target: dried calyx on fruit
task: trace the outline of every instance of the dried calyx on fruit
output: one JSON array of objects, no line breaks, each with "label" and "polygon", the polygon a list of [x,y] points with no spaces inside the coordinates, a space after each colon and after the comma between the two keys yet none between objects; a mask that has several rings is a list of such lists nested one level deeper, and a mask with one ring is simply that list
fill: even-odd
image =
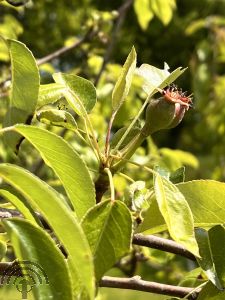
[{"label": "dried calyx on fruit", "polygon": [[160,91],[162,95],[159,99],[153,100],[149,103],[146,112],[146,119],[145,124],[142,130],[143,135],[147,136],[157,131],[164,129],[168,129],[176,127],[182,120],[186,111],[192,106],[192,99],[191,95],[187,97],[186,93],[179,89],[173,84]]}]

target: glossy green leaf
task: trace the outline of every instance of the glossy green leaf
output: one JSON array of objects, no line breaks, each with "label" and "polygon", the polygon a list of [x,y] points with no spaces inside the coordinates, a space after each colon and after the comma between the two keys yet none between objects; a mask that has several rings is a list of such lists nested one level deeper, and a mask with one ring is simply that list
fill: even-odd
[{"label": "glossy green leaf", "polygon": [[[220,226],[215,226],[217,227],[212,228],[209,232],[199,227],[196,231],[196,237],[199,247],[201,258],[198,258],[197,260],[199,264],[207,276],[210,281],[219,289],[223,288],[221,275],[219,278],[217,272],[218,262],[222,266],[224,266],[224,271],[222,275],[225,279],[225,261],[222,256],[221,258],[217,257],[217,252],[221,250],[224,254],[225,250],[225,232],[223,228],[221,227],[222,230],[220,230]],[[215,235],[214,240],[214,245],[212,245],[211,244],[212,233],[213,231]],[[218,239],[218,234],[220,235],[220,239]],[[215,241],[218,244],[216,245],[215,246]],[[222,231],[221,234],[219,231]],[[215,251],[212,250],[217,250]]]},{"label": "glossy green leaf", "polygon": [[78,296],[83,288],[87,291],[90,299],[94,299],[94,273],[91,252],[87,241],[83,232],[72,211],[65,204],[62,200],[59,194],[43,181],[29,172],[17,166],[8,164],[0,164],[0,177],[6,181],[19,191],[29,202],[34,208],[41,213],[55,233],[58,238],[62,243],[68,255],[68,259],[70,264],[70,270],[74,288],[74,293]]},{"label": "glossy green leaf", "polygon": [[157,17],[161,20],[164,25],[166,25],[171,21],[173,14],[173,10],[175,9],[176,5],[176,4],[175,0],[166,0],[168,1],[162,0],[150,0],[150,3],[152,10]]},{"label": "glossy green leaf", "polygon": [[54,109],[47,109],[45,110],[41,110],[36,113],[37,120],[45,124],[50,125],[57,126],[73,130],[77,129],[77,124],[73,116],[68,112],[64,110]]},{"label": "glossy green leaf", "polygon": [[165,62],[164,69],[159,69],[155,67],[148,64],[142,64],[138,70],[138,72],[139,76],[143,77],[144,81],[143,89],[148,95],[157,92],[156,88],[160,88],[162,89],[170,84],[176,80],[186,69],[183,69],[180,67],[175,70],[171,73],[168,71],[169,69],[168,65]]},{"label": "glossy green leaf", "polygon": [[105,201],[97,205],[87,213],[85,217],[82,222],[82,226],[90,245],[93,254],[95,266],[95,272],[98,281],[104,273],[108,270],[116,263],[118,259],[124,255],[129,251],[131,242],[132,224],[131,216],[129,211],[123,203],[119,201],[112,202],[110,201]]},{"label": "glossy green leaf", "polygon": [[[13,218],[13,219],[4,220],[3,223],[7,231],[14,249],[16,256],[21,262],[26,261],[29,263],[25,265],[21,265],[22,273],[23,271],[26,279],[29,275],[33,278],[36,284],[33,285],[33,292],[36,300],[57,299],[73,300],[71,280],[67,264],[65,259],[61,252],[57,247],[55,243],[45,231],[39,227],[35,226],[27,220]],[[40,284],[40,278],[42,278],[42,284]],[[18,280],[18,281],[24,280],[22,278]],[[39,279],[36,274],[40,275]]]},{"label": "glossy green leaf", "polygon": [[95,192],[94,185],[87,168],[85,164],[80,157],[70,145],[62,138],[46,130],[31,126],[17,125],[14,129],[33,144],[37,149],[46,163],[48,165],[53,169],[60,179],[63,185],[74,208],[76,214],[80,219],[85,214],[87,210],[95,204]]},{"label": "glossy green leaf", "polygon": [[40,107],[41,107],[50,103],[53,103],[63,97],[63,91],[65,88],[65,86],[61,84],[55,83],[49,83],[51,84],[40,85],[39,92],[39,94],[37,106]]},{"label": "glossy green leaf", "polygon": [[225,291],[221,291],[216,288],[211,282],[209,282],[203,287],[197,299],[200,300],[224,300],[225,298]]},{"label": "glossy green leaf", "polygon": [[2,196],[17,208],[25,218],[29,220],[34,223],[40,224],[40,222],[34,213],[34,212],[28,201],[20,195],[10,187],[0,188],[0,195]]},{"label": "glossy green leaf", "polygon": [[136,56],[137,58],[136,52],[134,47],[132,47],[132,49],[128,56],[124,65],[123,66],[122,70],[112,93],[112,107],[114,112],[118,111],[120,107],[123,103],[128,94],[131,85],[134,72],[136,68]]},{"label": "glossy green leaf", "polygon": [[78,76],[70,74],[58,73],[54,73],[53,77],[56,82],[65,86],[65,90],[63,92],[64,95],[70,105],[75,112],[79,115],[85,115],[86,111],[88,114],[93,108],[96,102],[96,90],[93,84],[89,81],[88,80]]},{"label": "glossy green leaf", "polygon": [[191,211],[189,206],[183,195],[179,192],[178,188],[165,178],[164,178],[157,174],[154,178],[154,187],[156,199],[161,213],[164,218],[168,228],[169,233],[174,240],[183,245],[187,249],[195,255],[199,257],[198,246],[195,238],[194,231],[194,223]]},{"label": "glossy green leaf", "polygon": [[135,0],[134,3],[134,8],[138,21],[139,24],[143,30],[146,30],[148,27],[150,21],[153,17],[154,15],[151,8],[149,0]]},{"label": "glossy green leaf", "polygon": [[[30,123],[37,103],[38,98],[39,84],[39,74],[35,59],[30,51],[23,43],[13,40],[5,40],[9,50],[11,60],[12,76],[12,85],[10,99],[10,105],[4,121],[4,128],[18,123]],[[13,149],[13,151],[17,152],[21,137],[17,134],[13,132],[6,132],[4,135],[4,139],[7,144]]]}]

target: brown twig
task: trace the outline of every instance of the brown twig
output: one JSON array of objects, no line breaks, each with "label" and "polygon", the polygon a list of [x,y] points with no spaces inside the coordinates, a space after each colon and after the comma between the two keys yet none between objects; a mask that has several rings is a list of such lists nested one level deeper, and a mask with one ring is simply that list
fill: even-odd
[{"label": "brown twig", "polygon": [[[151,282],[142,280],[139,276],[135,276],[131,278],[124,278],[114,277],[104,276],[101,280],[99,284],[100,287],[107,287],[111,288],[128,289],[142,291],[152,293],[165,295],[177,297],[184,297],[190,293],[192,292],[193,288],[177,286],[168,285],[155,282]],[[197,292],[195,291],[194,293],[189,295],[187,299],[192,300],[198,299],[197,298],[199,291]]]},{"label": "brown twig", "polygon": [[85,42],[86,42],[92,38],[96,33],[96,32],[92,27],[83,37],[69,46],[65,46],[46,56],[40,59],[37,59],[37,65],[41,65],[54,59],[57,58],[67,52],[78,47]]},{"label": "brown twig", "polygon": [[133,244],[144,246],[151,248],[157,249],[182,256],[194,261],[196,261],[196,260],[195,256],[181,245],[171,240],[170,240],[152,235],[135,234],[133,238]]},{"label": "brown twig", "polygon": [[118,15],[111,37],[111,39],[105,52],[105,55],[104,55],[102,64],[99,72],[94,83],[96,87],[98,83],[106,66],[109,61],[117,40],[118,34],[121,28],[127,13],[133,2],[133,0],[126,0],[118,9]]}]

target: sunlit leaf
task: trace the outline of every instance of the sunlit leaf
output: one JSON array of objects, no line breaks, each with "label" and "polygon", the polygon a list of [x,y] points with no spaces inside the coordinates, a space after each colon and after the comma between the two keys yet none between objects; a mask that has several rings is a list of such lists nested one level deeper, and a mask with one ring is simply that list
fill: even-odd
[{"label": "sunlit leaf", "polygon": [[168,228],[169,233],[173,239],[187,248],[191,252],[195,255],[199,257],[198,246],[195,238],[194,231],[194,222],[190,208],[188,204],[183,195],[179,192],[178,188],[174,185],[168,180],[164,178],[159,175],[155,175],[154,180],[154,187],[156,199],[161,213],[164,218]]},{"label": "sunlit leaf", "polygon": [[[11,60],[12,78],[12,85],[10,99],[10,105],[7,113],[4,120],[4,127],[8,127],[17,123],[30,123],[37,103],[38,98],[39,84],[39,74],[35,59],[30,51],[23,43],[13,40],[5,40],[9,50]],[[20,142],[21,136],[14,132],[6,132],[4,135],[4,139],[7,144],[12,148],[14,152],[17,152]]]},{"label": "sunlit leaf", "polygon": [[150,0],[150,3],[152,10],[157,17],[161,20],[164,25],[166,25],[171,21],[173,14],[173,10],[175,9],[176,5],[176,4],[175,0],[166,0],[168,1],[162,0]]},{"label": "sunlit leaf", "polygon": [[53,103],[63,97],[63,91],[65,88],[65,86],[61,84],[56,83],[52,83],[50,84],[40,85],[38,101],[37,106],[40,107],[41,107],[50,103]]},{"label": "sunlit leaf", "polygon": [[[33,292],[35,296],[35,299],[42,300],[51,299],[61,299],[72,300],[72,287],[70,275],[66,261],[61,252],[51,238],[45,231],[26,220],[18,219],[12,219],[4,220],[3,223],[8,233],[16,255],[19,261],[26,261],[28,262],[27,266],[22,264],[21,268],[25,276],[33,276],[36,284],[33,285]],[[40,285],[40,278],[42,283]],[[40,276],[39,278],[36,274]]]},{"label": "sunlit leaf", "polygon": [[153,17],[154,15],[151,8],[149,0],[135,0],[134,3],[134,9],[137,16],[138,22],[142,29],[145,30],[147,29],[150,21]]},{"label": "sunlit leaf", "polygon": [[136,52],[134,47],[132,47],[132,49],[128,56],[124,65],[123,66],[122,70],[112,93],[112,107],[114,112],[119,110],[120,107],[123,103],[128,94],[131,85],[134,72],[136,68]]},{"label": "sunlit leaf", "polygon": [[46,130],[32,126],[16,125],[15,130],[22,135],[34,145],[37,149],[46,163],[48,165],[53,169],[60,179],[64,187],[75,210],[76,215],[80,218],[85,214],[87,210],[95,204],[95,194],[94,185],[87,168],[85,164],[81,158],[69,144],[62,138]]},{"label": "sunlit leaf", "polygon": [[34,212],[28,201],[20,195],[10,187],[2,187],[0,190],[0,195],[3,197],[16,207],[23,216],[27,219],[34,223],[40,224],[40,222]]},{"label": "sunlit leaf", "polygon": [[93,108],[96,102],[96,90],[94,86],[91,82],[84,78],[75,75],[69,74],[60,73],[56,73],[52,75],[57,84],[58,83],[63,85],[67,88],[63,91],[63,93],[70,105],[78,115],[85,115],[86,111],[88,114]]},{"label": "sunlit leaf", "polygon": [[138,70],[138,75],[144,78],[144,83],[143,87],[144,91],[148,94],[150,94],[154,92],[157,92],[156,88],[158,88],[162,89],[170,84],[176,80],[186,69],[183,69],[180,67],[175,70],[172,73],[168,72],[169,68],[167,64],[165,64],[164,69],[159,69],[155,67],[148,64],[142,64]]},{"label": "sunlit leaf", "polygon": [[73,283],[73,293],[78,296],[84,288],[88,294],[90,299],[94,299],[94,292],[95,288],[94,283],[94,273],[91,252],[84,234],[74,214],[66,204],[62,200],[59,194],[43,181],[29,172],[17,166],[8,164],[0,164],[0,177],[9,183],[21,193],[37,211],[39,211],[48,223],[55,233],[60,242],[63,244],[64,248],[68,255],[68,261],[70,264],[70,270]]},{"label": "sunlit leaf", "polygon": [[125,255],[130,249],[132,228],[132,223],[131,216],[128,209],[122,202],[118,201],[113,202],[109,201],[105,201],[97,205],[89,211],[82,222],[82,226],[90,245],[93,254],[95,266],[95,272],[98,281],[103,274],[113,266],[121,256]]}]

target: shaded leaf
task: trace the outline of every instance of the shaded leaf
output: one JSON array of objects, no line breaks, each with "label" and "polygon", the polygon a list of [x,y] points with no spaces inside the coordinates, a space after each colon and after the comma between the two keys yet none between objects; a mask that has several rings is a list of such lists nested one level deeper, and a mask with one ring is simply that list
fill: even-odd
[{"label": "shaded leaf", "polygon": [[[4,120],[4,127],[8,127],[17,123],[30,123],[37,103],[38,98],[39,84],[39,74],[35,59],[30,51],[23,43],[13,40],[6,40],[10,55],[12,68],[12,85],[10,97],[10,105],[7,113]],[[12,148],[14,152],[17,152],[18,144],[21,138],[19,135],[13,132],[5,132],[4,135],[4,141]]]},{"label": "shaded leaf", "polygon": [[94,299],[94,292],[95,288],[94,283],[94,273],[91,254],[89,246],[82,229],[76,219],[74,214],[62,200],[59,194],[43,181],[29,172],[17,166],[8,164],[0,164],[0,176],[19,191],[29,202],[34,208],[41,213],[55,233],[58,238],[62,243],[68,255],[68,261],[70,264],[70,269],[75,295],[79,295],[84,288],[87,292],[90,299]]},{"label": "shaded leaf", "polygon": [[[219,278],[218,277],[214,260],[213,255],[211,251],[211,247],[210,242],[209,235],[207,231],[201,228],[197,228],[195,232],[196,233],[196,237],[198,244],[201,258],[197,258],[197,260],[199,264],[205,273],[208,278],[218,289],[222,289],[222,285]],[[219,244],[220,246],[220,241]]]},{"label": "shaded leaf", "polygon": [[[124,147],[129,144],[129,143],[133,138],[139,134],[141,129],[137,127],[133,127],[129,132],[128,134],[121,145],[120,146],[118,150],[122,149]],[[121,128],[114,134],[110,143],[111,147],[112,148],[116,147],[116,146],[127,129],[128,127],[126,126]]]},{"label": "shaded leaf", "polygon": [[189,206],[183,195],[179,192],[178,188],[166,179],[157,174],[154,177],[154,187],[156,199],[161,213],[164,218],[168,228],[169,233],[174,240],[181,244],[187,249],[195,255],[199,257],[198,246],[195,238],[194,231],[194,223],[191,211]]},{"label": "shaded leaf", "polygon": [[41,110],[36,113],[37,120],[45,124],[50,125],[62,127],[73,130],[77,129],[77,124],[73,116],[68,112],[64,110],[52,109],[47,109],[45,110]]},{"label": "shaded leaf", "polygon": [[90,245],[93,254],[95,266],[95,272],[98,281],[103,274],[113,266],[121,256],[125,255],[130,249],[132,228],[132,222],[130,213],[126,206],[120,201],[111,202],[110,200],[100,203],[90,210],[85,217],[82,222],[82,226]]},{"label": "shaded leaf", "polygon": [[34,145],[37,149],[46,163],[48,165],[53,169],[60,179],[75,210],[76,215],[80,218],[85,214],[87,210],[95,204],[95,192],[94,185],[87,168],[84,162],[71,146],[62,138],[46,130],[32,126],[16,125],[15,130],[22,135]]},{"label": "shaded leaf", "polygon": [[75,112],[79,115],[84,115],[92,110],[96,102],[96,90],[93,84],[89,81],[88,80],[78,76],[70,74],[58,73],[56,73],[52,75],[57,84],[58,83],[63,85],[66,87],[63,92],[64,95],[70,105]]},{"label": "shaded leaf", "polygon": [[132,49],[128,56],[124,65],[123,66],[122,70],[112,93],[112,107],[114,112],[118,111],[120,107],[123,103],[128,94],[131,85],[134,72],[136,68],[136,52],[134,47],[132,47]]},{"label": "shaded leaf", "polygon": [[209,282],[203,287],[199,295],[198,296],[198,300],[224,300],[225,298],[225,291],[221,291],[216,288],[211,282]]},{"label": "shaded leaf", "polygon": [[[36,300],[59,299],[72,300],[72,287],[68,267],[62,254],[48,234],[42,229],[25,220],[12,218],[14,219],[3,220],[3,223],[8,233],[16,255],[19,261],[28,261],[27,268],[24,264],[21,265],[22,270],[27,276],[31,275],[35,282],[33,286],[33,292]],[[36,274],[42,277],[42,284],[40,284],[40,279]]]}]

